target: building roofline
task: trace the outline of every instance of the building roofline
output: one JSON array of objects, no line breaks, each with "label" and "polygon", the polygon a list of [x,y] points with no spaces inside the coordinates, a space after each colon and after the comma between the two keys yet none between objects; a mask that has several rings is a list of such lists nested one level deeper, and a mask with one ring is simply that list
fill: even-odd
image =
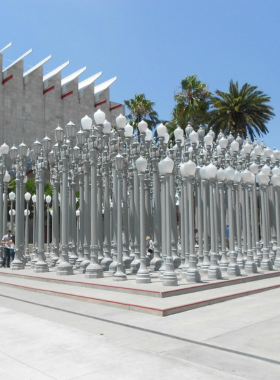
[{"label": "building roofline", "polygon": [[12,46],[12,42],[10,42],[10,43],[5,46],[5,47],[0,50],[0,53],[2,53],[7,49]]},{"label": "building roofline", "polygon": [[64,68],[68,65],[69,65],[70,61],[68,61],[63,64],[59,66],[44,76],[43,77],[43,82],[47,81],[48,80],[58,73]]},{"label": "building roofline", "polygon": [[82,73],[86,70],[86,66],[82,68],[73,73],[61,80],[61,86],[65,86],[66,85],[70,82],[74,80],[76,78]]},{"label": "building roofline", "polygon": [[94,88],[94,94],[95,96],[98,95],[108,88],[109,86],[117,80],[117,76],[115,77],[110,79],[98,85]]},{"label": "building roofline", "polygon": [[34,66],[24,73],[23,76],[24,77],[28,76],[30,74],[38,68],[40,67],[52,57],[50,54],[49,56],[44,59]]},{"label": "building roofline", "polygon": [[91,84],[102,75],[102,71],[98,72],[100,73],[95,74],[90,77],[86,79],[81,82],[78,83],[78,90],[81,91],[83,90]]},{"label": "building roofline", "polygon": [[29,50],[13,62],[7,67],[6,68],[2,70],[3,73],[10,69],[12,67],[24,58],[31,53],[33,49],[31,49]]}]

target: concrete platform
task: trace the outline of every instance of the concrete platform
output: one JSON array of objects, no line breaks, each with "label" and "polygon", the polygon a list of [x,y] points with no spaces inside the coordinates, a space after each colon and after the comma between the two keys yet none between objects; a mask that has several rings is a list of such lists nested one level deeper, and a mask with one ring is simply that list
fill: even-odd
[{"label": "concrete platform", "polygon": [[111,277],[106,277],[93,281],[89,279],[85,279],[84,275],[76,274],[66,279],[55,278],[55,269],[51,269],[49,273],[37,274],[35,274],[31,268],[19,271],[12,271],[8,269],[2,269],[0,272],[0,285],[5,286],[67,298],[135,311],[162,316],[166,316],[234,299],[273,289],[280,287],[280,271],[273,271],[250,276],[244,275],[237,278],[225,279],[218,281],[206,281],[199,284],[187,284],[185,279],[180,278],[180,274],[178,271],[179,285],[176,289],[169,287],[163,287],[157,273],[151,273],[153,284],[136,284],[135,279],[135,275],[128,275],[129,280],[123,285],[116,284]]}]

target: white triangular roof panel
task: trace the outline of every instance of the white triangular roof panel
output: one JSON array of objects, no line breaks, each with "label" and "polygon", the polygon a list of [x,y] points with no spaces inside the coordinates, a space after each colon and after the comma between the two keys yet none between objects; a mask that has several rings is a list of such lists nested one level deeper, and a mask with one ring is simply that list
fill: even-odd
[{"label": "white triangular roof panel", "polygon": [[12,42],[10,42],[10,43],[0,50],[0,53],[2,53],[7,49],[12,46]]},{"label": "white triangular roof panel", "polygon": [[91,84],[102,75],[102,71],[98,72],[100,73],[95,74],[92,76],[84,80],[78,84],[78,89],[79,91],[83,90]]},{"label": "white triangular roof panel", "polygon": [[104,82],[98,85],[94,88],[94,95],[96,96],[103,92],[106,89],[114,82],[116,81],[117,77],[117,76]]},{"label": "white triangular roof panel", "polygon": [[44,76],[43,77],[43,82],[44,82],[48,80],[58,73],[64,68],[68,65],[69,65],[70,61],[68,61],[56,68],[52,71]]},{"label": "white triangular roof panel", "polygon": [[52,57],[50,54],[48,57],[47,57],[37,64],[23,74],[23,77],[25,77],[34,71],[38,68],[40,67]]},{"label": "white triangular roof panel", "polygon": [[32,52],[33,49],[31,49],[29,50],[13,62],[7,67],[3,70],[3,74],[5,72],[12,67],[17,63],[20,61]]},{"label": "white triangular roof panel", "polygon": [[65,86],[66,85],[70,82],[74,80],[76,78],[82,73],[86,70],[86,67],[83,67],[83,68],[75,72],[61,80],[61,86]]}]

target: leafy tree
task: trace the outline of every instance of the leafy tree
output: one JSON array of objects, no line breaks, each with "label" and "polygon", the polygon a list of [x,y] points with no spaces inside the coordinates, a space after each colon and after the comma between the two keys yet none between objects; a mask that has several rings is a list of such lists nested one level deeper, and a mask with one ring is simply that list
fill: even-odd
[{"label": "leafy tree", "polygon": [[127,116],[128,121],[132,125],[135,130],[138,124],[141,120],[145,120],[147,122],[150,129],[152,129],[161,121],[159,121],[157,112],[153,108],[156,103],[146,98],[145,94],[136,94],[134,99],[124,100],[125,105],[126,105],[130,112]]},{"label": "leafy tree", "polygon": [[181,91],[177,92],[174,97],[176,104],[173,110],[173,124],[177,126],[178,124],[181,128],[185,128],[189,122],[190,122],[193,127],[197,127],[202,124],[203,125],[207,124],[208,119],[207,116],[207,112],[209,108],[209,101],[210,93],[207,89],[206,83],[200,81],[196,74],[187,76],[181,81]]},{"label": "leafy tree", "polygon": [[246,82],[240,90],[239,87],[238,82],[234,83],[231,79],[229,88],[229,92],[223,92],[219,90],[216,90],[216,96],[211,96],[211,101],[212,109],[209,114],[209,125],[213,127],[213,130],[217,133],[221,130],[227,133],[231,131],[235,135],[240,134],[244,139],[248,134],[252,140],[256,135],[260,136],[267,133],[268,130],[265,124],[274,116],[273,107],[269,106],[270,98],[261,91],[257,90],[257,86],[252,86]]}]

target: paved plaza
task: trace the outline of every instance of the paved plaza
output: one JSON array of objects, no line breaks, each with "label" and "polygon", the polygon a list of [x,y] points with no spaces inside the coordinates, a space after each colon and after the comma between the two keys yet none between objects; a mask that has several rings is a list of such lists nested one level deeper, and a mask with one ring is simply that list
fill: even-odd
[{"label": "paved plaza", "polygon": [[[81,301],[76,298],[59,297],[54,295],[1,284],[10,278],[0,274],[0,305],[1,335],[0,343],[1,369],[1,380],[40,380],[55,379],[59,380],[148,379],[223,379],[227,380],[248,379],[261,380],[267,378],[273,380],[280,379],[279,340],[280,310],[279,300],[280,289],[271,290],[163,317],[150,314]],[[162,298],[146,296],[152,302],[174,299],[180,296]],[[279,276],[254,282],[259,286],[262,281],[279,283]],[[32,281],[33,288],[42,288],[44,281]],[[184,297],[201,297],[203,291],[184,295]],[[97,290],[79,286],[84,290],[91,291],[93,297]],[[30,280],[22,279],[26,286],[30,286]],[[69,285],[73,293],[77,287]],[[213,290],[219,291],[230,286]],[[54,284],[59,291],[59,284]],[[124,293],[130,297],[134,294]],[[136,303],[138,295],[134,295]],[[116,298],[120,292],[115,292]]]}]

